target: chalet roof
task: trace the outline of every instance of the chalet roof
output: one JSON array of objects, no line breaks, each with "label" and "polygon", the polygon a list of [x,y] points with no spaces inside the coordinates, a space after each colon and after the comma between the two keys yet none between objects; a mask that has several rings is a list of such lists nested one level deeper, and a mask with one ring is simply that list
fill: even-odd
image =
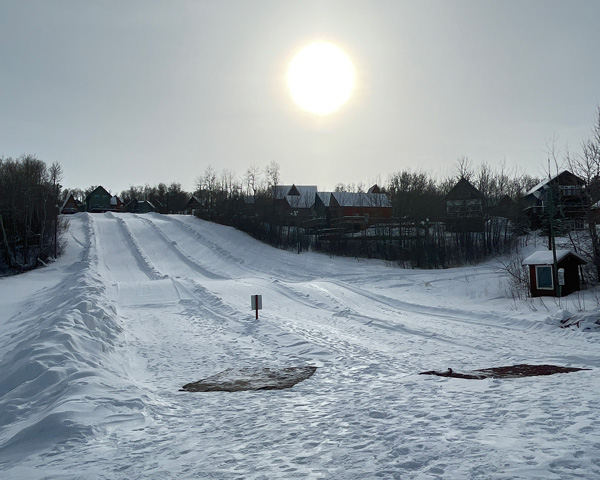
[{"label": "chalet roof", "polygon": [[525,196],[528,196],[541,189],[546,185],[547,185],[558,179],[566,174],[571,177],[577,178],[577,183],[582,184],[586,183],[582,179],[573,174],[567,170],[563,170],[550,178],[548,178],[542,181],[525,193]]},{"label": "chalet roof", "polygon": [[479,199],[484,199],[485,197],[482,193],[467,180],[463,176],[454,186],[447,194],[445,198],[447,200],[456,200]]},{"label": "chalet roof", "polygon": [[111,194],[103,187],[102,186],[98,186],[91,192],[86,196],[86,201],[92,194],[96,193],[105,194],[109,196],[110,198]]},{"label": "chalet roof", "polygon": [[[553,254],[552,250],[545,250],[541,251],[537,251],[523,260],[522,265],[551,265],[554,263]],[[570,255],[576,258],[580,264],[586,264],[587,262],[582,258],[578,255],[569,250],[565,249],[557,249],[556,252],[557,262],[561,261]]]},{"label": "chalet roof", "polygon": [[315,199],[316,191],[314,192],[306,192],[302,195],[286,195],[285,198],[289,205],[293,208],[310,208],[314,205]]},{"label": "chalet roof", "polygon": [[329,207],[331,198],[331,192],[317,192],[316,194],[319,198],[325,207]]},{"label": "chalet roof", "polygon": [[317,191],[317,186],[310,186],[312,185],[304,186],[297,186],[294,184],[292,185],[278,185],[272,187],[272,194],[274,199],[279,200],[283,199],[287,196],[305,196],[310,195],[314,196]]},{"label": "chalet roof", "polygon": [[75,205],[79,205],[80,201],[79,203],[74,197],[72,193],[69,193],[65,199],[61,207],[61,209],[64,209],[68,203],[74,203]]},{"label": "chalet roof", "polygon": [[282,185],[280,186],[273,187],[273,198],[276,200],[285,200],[293,208],[311,208],[314,204],[317,191],[317,186],[298,186],[294,185],[288,186]]},{"label": "chalet roof", "polygon": [[332,192],[331,195],[340,206],[353,207],[391,207],[391,205],[387,195],[378,193],[362,193],[340,192]]}]

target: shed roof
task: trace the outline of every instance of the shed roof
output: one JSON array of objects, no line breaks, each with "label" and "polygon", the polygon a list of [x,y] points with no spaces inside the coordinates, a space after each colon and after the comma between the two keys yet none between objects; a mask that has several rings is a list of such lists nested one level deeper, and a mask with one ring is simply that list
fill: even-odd
[{"label": "shed roof", "polygon": [[[554,263],[553,254],[552,250],[544,250],[542,251],[538,251],[529,256],[523,260],[523,265],[551,265]],[[580,264],[586,264],[587,262],[580,257],[580,256],[569,250],[563,249],[557,249],[556,252],[557,262],[559,262],[566,258],[567,256],[571,255],[577,259]]]}]

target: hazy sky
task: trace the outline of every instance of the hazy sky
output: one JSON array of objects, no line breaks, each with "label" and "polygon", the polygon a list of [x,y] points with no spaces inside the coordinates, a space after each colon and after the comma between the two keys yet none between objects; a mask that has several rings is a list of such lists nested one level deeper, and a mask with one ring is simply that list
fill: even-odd
[{"label": "hazy sky", "polygon": [[[35,155],[49,164],[57,160],[64,168],[63,185],[82,188],[100,184],[115,194],[131,185],[179,182],[190,191],[209,164],[219,173],[226,168],[241,177],[251,164],[263,168],[272,161],[279,162],[283,183],[314,184],[324,191],[342,183],[385,183],[388,175],[408,168],[438,175],[452,174],[457,157],[468,156],[474,163],[507,164],[533,174],[542,173],[549,140],[556,135],[560,149],[578,150],[582,139],[588,137],[600,99],[600,0],[405,1],[399,0],[282,1],[252,0],[0,0],[0,156]],[[325,118],[302,111],[291,101],[284,77],[293,53],[304,44],[317,39],[334,41],[352,57],[357,73],[357,87],[352,99],[337,112]]]}]

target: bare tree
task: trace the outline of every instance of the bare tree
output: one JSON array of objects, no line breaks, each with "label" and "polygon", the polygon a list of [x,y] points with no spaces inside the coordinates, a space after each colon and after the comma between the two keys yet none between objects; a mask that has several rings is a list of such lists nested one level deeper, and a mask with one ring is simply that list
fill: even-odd
[{"label": "bare tree", "polygon": [[52,224],[56,226],[55,240],[60,226],[56,222],[56,213],[50,210],[51,206],[55,206],[58,199],[59,180],[61,170],[58,164],[53,165],[53,178],[50,174],[50,170],[44,162],[31,155],[24,155],[16,159],[0,158],[0,230],[0,241],[3,253],[0,259],[0,267],[12,268],[20,264],[20,268],[26,269],[31,268],[38,262],[43,262],[59,252],[52,248]]},{"label": "bare tree", "polygon": [[280,181],[280,166],[276,161],[272,161],[265,169],[265,171],[269,188],[278,186]]},{"label": "bare tree", "polygon": [[578,176],[584,180],[586,185],[587,200],[585,203],[586,217],[590,239],[590,256],[593,260],[595,266],[597,282],[600,282],[600,239],[598,238],[596,218],[592,206],[599,200],[600,170],[600,106],[598,106],[592,130],[592,135],[587,139],[582,142],[582,153],[575,155],[567,154],[567,163],[572,173]]},{"label": "bare tree", "polygon": [[455,167],[457,171],[459,178],[463,178],[470,181],[474,174],[474,170],[473,167],[472,162],[467,156],[462,156],[457,159]]},{"label": "bare tree", "polygon": [[247,169],[244,177],[244,181],[246,188],[246,194],[255,197],[257,193],[259,184],[260,168],[256,166],[252,165]]}]

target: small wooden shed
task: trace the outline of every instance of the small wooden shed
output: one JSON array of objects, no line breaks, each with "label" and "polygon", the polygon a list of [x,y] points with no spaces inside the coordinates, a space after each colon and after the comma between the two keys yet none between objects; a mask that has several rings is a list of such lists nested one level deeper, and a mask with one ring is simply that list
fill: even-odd
[{"label": "small wooden shed", "polygon": [[550,250],[538,251],[528,257],[523,261],[523,265],[529,267],[531,293],[532,297],[548,296],[565,296],[575,291],[580,290],[580,282],[579,267],[587,263],[583,258],[569,250],[561,250],[556,250],[556,256],[558,272],[558,285],[555,285],[554,262],[553,252]]}]

